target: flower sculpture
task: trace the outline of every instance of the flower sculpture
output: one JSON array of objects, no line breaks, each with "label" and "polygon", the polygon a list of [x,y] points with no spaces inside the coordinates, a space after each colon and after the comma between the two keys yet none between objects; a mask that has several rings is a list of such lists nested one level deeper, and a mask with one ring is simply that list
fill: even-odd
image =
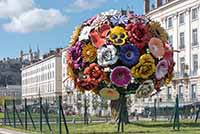
[{"label": "flower sculpture", "polygon": [[76,28],[71,39],[69,48],[67,52],[68,75],[74,80],[76,88],[82,91],[91,91],[107,99],[119,99],[120,95],[124,95],[132,93],[137,95],[135,97],[149,97],[154,91],[160,91],[160,87],[165,84],[169,84],[172,78],[174,64],[173,57],[173,48],[167,41],[167,36],[166,32],[159,23],[147,19],[143,16],[136,15],[133,13],[127,13],[114,10],[109,10],[111,11],[101,13],[85,21],[81,25]]},{"label": "flower sculpture", "polygon": [[[143,16],[136,15],[130,12],[122,12],[115,10],[110,10],[110,11],[101,13],[85,21],[79,26],[75,30],[71,38],[70,45],[67,51],[66,60],[67,58],[68,69],[67,69],[69,77],[75,82],[76,89],[83,92],[86,91],[90,91],[95,93],[106,99],[121,101],[119,109],[122,109],[125,104],[125,95],[130,94],[135,94],[136,97],[141,98],[148,97],[160,91],[161,86],[169,84],[173,76],[173,68],[175,64],[173,58],[173,50],[172,45],[168,44],[166,31],[161,26],[158,22],[151,21]],[[122,116],[118,118],[123,122]],[[126,112],[120,110],[121,113]]]}]

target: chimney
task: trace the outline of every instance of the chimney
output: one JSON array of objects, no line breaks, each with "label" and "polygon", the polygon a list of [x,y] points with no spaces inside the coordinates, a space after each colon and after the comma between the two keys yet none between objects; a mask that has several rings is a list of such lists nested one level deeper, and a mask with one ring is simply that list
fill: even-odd
[{"label": "chimney", "polygon": [[150,10],[150,6],[149,8],[150,4],[150,1],[148,0],[144,0],[144,10],[146,15]]},{"label": "chimney", "polygon": [[162,4],[162,2],[161,4],[162,0],[155,0],[155,8],[159,8]]}]

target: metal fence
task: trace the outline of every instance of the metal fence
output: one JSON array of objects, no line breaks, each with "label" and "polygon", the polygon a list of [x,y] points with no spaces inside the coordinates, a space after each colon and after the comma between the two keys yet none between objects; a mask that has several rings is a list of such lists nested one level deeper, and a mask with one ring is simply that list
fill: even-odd
[{"label": "metal fence", "polygon": [[86,104],[85,103],[84,109],[84,113],[82,114],[78,114],[70,115],[66,114],[69,113],[64,110],[62,103],[62,98],[61,96],[57,98],[56,99],[54,103],[50,102],[46,99],[38,98],[38,100],[33,100],[29,99],[19,100],[14,99],[10,100],[5,100],[4,105],[4,115],[3,124],[6,125],[11,126],[15,128],[22,128],[26,130],[36,131],[46,133],[61,134],[65,133],[67,134],[69,133],[68,124],[88,124],[92,122],[107,122],[110,117],[106,116],[90,116],[87,109],[88,108]]},{"label": "metal fence", "polygon": [[[47,134],[62,134],[64,133],[69,134],[70,132],[69,126],[72,126],[76,124],[89,124],[93,122],[98,123],[107,122],[111,120],[111,116],[107,115],[108,116],[101,116],[97,113],[95,114],[99,116],[91,116],[88,112],[86,102],[83,104],[84,109],[84,113],[82,114],[69,115],[63,107],[62,102],[62,97],[60,96],[52,103],[47,100],[40,97],[38,100],[31,100],[23,99],[25,100],[13,99],[5,100],[4,105],[4,115],[3,124],[9,126],[16,128],[21,128],[27,130],[41,132]],[[134,121],[146,119],[151,120],[166,120],[172,123],[173,127],[177,127],[179,129],[180,125],[179,124],[179,119],[191,119],[195,122],[197,122],[199,115],[200,110],[199,105],[179,106],[179,100],[177,95],[176,102],[174,103],[174,107],[159,107],[156,104],[152,107],[145,107],[142,113],[138,114],[137,111],[133,112],[129,112],[129,120]],[[73,129],[77,129],[74,126]],[[87,125],[84,126],[87,127]]]}]

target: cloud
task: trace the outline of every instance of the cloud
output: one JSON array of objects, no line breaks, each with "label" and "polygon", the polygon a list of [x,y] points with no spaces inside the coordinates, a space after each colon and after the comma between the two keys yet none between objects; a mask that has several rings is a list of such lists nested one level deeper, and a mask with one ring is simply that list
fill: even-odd
[{"label": "cloud", "polygon": [[20,15],[22,13],[27,11],[31,9],[33,9],[34,5],[35,5],[33,0],[0,0],[0,18],[6,18]]},{"label": "cloud", "polygon": [[105,1],[107,0],[74,0],[72,4],[71,4],[66,8],[66,12],[79,12],[85,10],[89,10],[93,9],[98,8],[107,2]]},{"label": "cloud", "polygon": [[13,17],[11,18],[11,22],[7,24],[4,24],[3,27],[5,31],[10,32],[26,33],[38,31],[43,31],[47,30],[56,26],[64,23],[67,21],[67,17],[63,15],[62,15],[60,11],[55,9],[49,9],[47,10],[35,8],[36,9],[30,10],[28,11],[23,13],[17,17]]}]

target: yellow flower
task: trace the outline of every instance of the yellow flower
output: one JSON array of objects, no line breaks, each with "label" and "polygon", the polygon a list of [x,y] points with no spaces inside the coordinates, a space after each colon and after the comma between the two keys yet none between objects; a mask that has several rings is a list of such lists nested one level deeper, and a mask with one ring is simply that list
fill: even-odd
[{"label": "yellow flower", "polygon": [[96,59],[97,53],[97,49],[90,43],[89,43],[83,47],[82,51],[82,55],[83,59],[87,62],[92,62]]},{"label": "yellow flower", "polygon": [[139,78],[148,79],[149,77],[150,76],[155,72],[156,68],[155,66],[153,57],[149,54],[145,54],[141,56],[138,64],[133,67],[132,66],[131,73],[134,78]]},{"label": "yellow flower", "polygon": [[81,27],[79,26],[77,26],[73,32],[73,33],[70,40],[69,44],[70,46],[74,45],[78,38],[79,34],[81,30]]},{"label": "yellow flower", "polygon": [[67,73],[68,77],[72,79],[73,81],[75,78],[74,73],[72,68],[69,66],[67,68]]},{"label": "yellow flower", "polygon": [[165,84],[166,85],[170,84],[171,81],[173,77],[173,76],[172,72],[171,75],[169,72],[164,80]]},{"label": "yellow flower", "polygon": [[149,24],[149,30],[152,36],[152,37],[156,37],[162,40],[163,42],[167,42],[167,39],[168,35],[164,28],[162,27],[161,26],[159,22],[151,21]]},{"label": "yellow flower", "polygon": [[120,45],[120,46],[125,44],[125,42],[128,37],[124,28],[119,26],[115,26],[115,27],[111,29],[109,36],[110,42],[111,40],[113,44],[116,45]]},{"label": "yellow flower", "polygon": [[144,54],[140,57],[139,61],[140,63],[149,62],[154,63],[154,61],[153,57],[149,54]]}]

